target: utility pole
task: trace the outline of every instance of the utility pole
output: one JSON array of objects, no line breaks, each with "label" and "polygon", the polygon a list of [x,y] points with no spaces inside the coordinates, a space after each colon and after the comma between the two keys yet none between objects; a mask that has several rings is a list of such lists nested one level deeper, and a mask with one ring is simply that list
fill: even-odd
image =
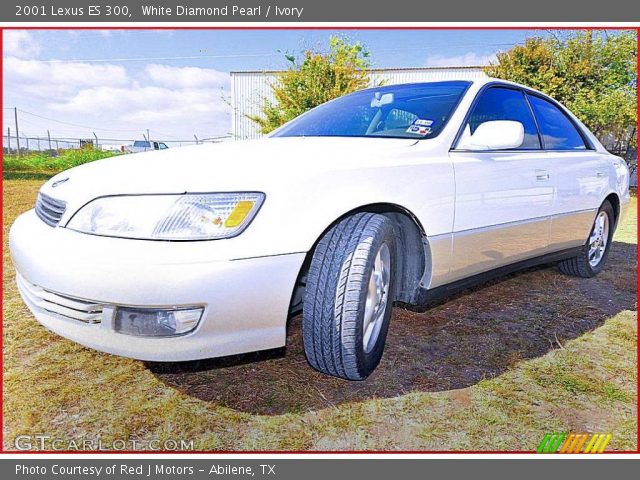
[{"label": "utility pole", "polygon": [[150,141],[150,136],[149,129],[146,130],[147,134],[147,141],[151,142]]},{"label": "utility pole", "polygon": [[11,154],[11,138],[10,127],[7,127],[8,146],[8,153]]},{"label": "utility pole", "polygon": [[39,152],[40,150],[40,137],[37,137],[37,146],[38,146],[37,148]]},{"label": "utility pole", "polygon": [[17,107],[14,107],[14,114],[15,122],[16,136],[17,148],[18,156],[20,156],[20,150],[19,135],[18,122]]},{"label": "utility pole", "polygon": [[92,132],[95,139],[95,147],[97,150],[98,146],[98,138],[96,134],[94,133],[96,132]]},{"label": "utility pole", "polygon": [[49,152],[51,156],[52,151],[52,147],[51,140],[50,132],[48,129],[47,132],[48,140]]},{"label": "utility pole", "polygon": [[194,134],[195,142],[196,140],[196,146],[199,142],[198,139],[196,135],[197,134]]}]

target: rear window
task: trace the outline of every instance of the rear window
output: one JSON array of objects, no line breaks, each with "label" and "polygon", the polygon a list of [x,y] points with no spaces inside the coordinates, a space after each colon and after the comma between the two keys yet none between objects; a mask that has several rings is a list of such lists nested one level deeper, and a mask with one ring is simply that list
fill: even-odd
[{"label": "rear window", "polygon": [[146,141],[134,141],[133,147],[145,148],[150,148],[150,143]]},{"label": "rear window", "polygon": [[544,144],[545,149],[554,150],[584,150],[588,148],[582,136],[573,123],[556,105],[544,99],[534,95],[528,95],[529,100],[535,115]]}]

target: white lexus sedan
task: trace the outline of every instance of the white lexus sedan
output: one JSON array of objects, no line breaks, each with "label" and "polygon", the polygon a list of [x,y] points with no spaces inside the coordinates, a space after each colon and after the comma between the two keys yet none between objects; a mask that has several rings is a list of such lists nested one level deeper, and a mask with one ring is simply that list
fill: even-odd
[{"label": "white lexus sedan", "polygon": [[10,246],[22,297],[40,323],[62,336],[100,351],[150,361],[187,361],[285,346],[288,315],[302,310],[304,346],[309,363],[320,372],[356,381],[369,376],[381,360],[394,301],[418,306],[487,278],[543,262],[558,262],[562,273],[591,278],[604,267],[615,229],[629,201],[629,171],[623,160],[608,153],[592,133],[562,105],[538,92],[516,84],[490,79],[381,86],[347,95],[313,109],[260,140],[198,146],[121,156],[83,165],[56,175],[41,188],[35,207],[18,218],[10,231]]}]

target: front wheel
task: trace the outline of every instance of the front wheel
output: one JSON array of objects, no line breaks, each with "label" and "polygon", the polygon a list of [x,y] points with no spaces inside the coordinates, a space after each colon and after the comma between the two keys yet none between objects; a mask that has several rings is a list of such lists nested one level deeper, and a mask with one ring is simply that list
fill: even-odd
[{"label": "front wheel", "polygon": [[323,235],[314,252],[307,280],[303,305],[303,336],[305,353],[310,364],[316,369],[324,373],[351,380],[362,380],[368,377],[378,365],[382,356],[391,314],[395,284],[394,274],[396,245],[393,226],[390,220],[383,215],[371,213],[357,213],[340,221]]},{"label": "front wheel", "polygon": [[615,218],[613,207],[609,201],[605,201],[597,213],[588,239],[577,256],[564,260],[559,263],[559,267],[562,272],[568,275],[589,278],[594,276],[600,272],[604,267],[611,243],[614,231]]}]

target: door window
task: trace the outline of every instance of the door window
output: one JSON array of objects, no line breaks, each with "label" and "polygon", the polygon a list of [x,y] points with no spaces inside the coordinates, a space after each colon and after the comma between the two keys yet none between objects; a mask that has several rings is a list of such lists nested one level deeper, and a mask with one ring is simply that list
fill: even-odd
[{"label": "door window", "polygon": [[497,87],[492,87],[482,93],[472,111],[462,136],[469,136],[473,134],[480,124],[488,121],[505,120],[520,122],[524,128],[524,141],[516,150],[540,150],[541,146],[537,128],[529,107],[522,91],[514,89]]}]

